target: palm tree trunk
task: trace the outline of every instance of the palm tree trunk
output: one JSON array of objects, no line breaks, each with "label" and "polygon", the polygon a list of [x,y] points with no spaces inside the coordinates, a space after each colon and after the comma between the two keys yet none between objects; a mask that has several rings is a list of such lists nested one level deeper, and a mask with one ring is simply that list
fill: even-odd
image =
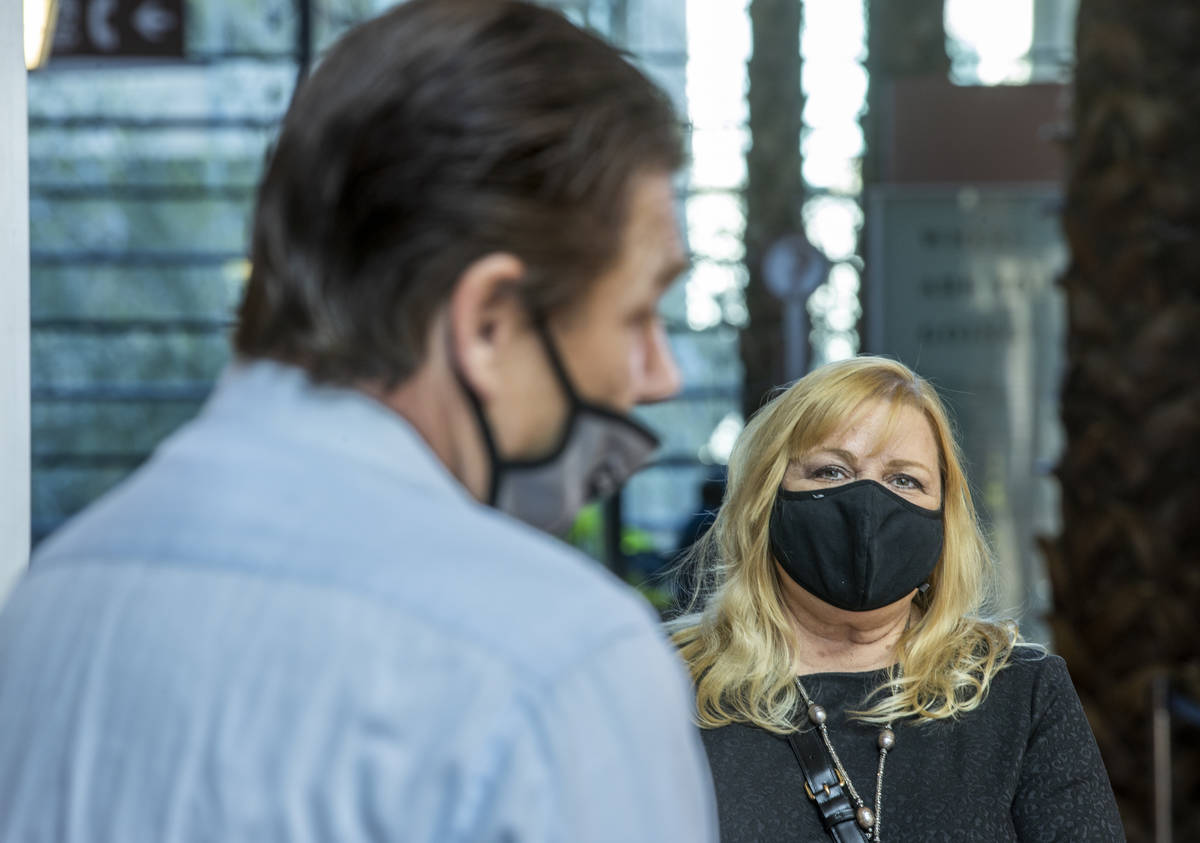
[{"label": "palm tree trunk", "polygon": [[783,382],[782,306],[767,289],[762,276],[762,257],[775,239],[800,231],[804,187],[801,174],[800,134],[803,103],[800,75],[800,30],[802,18],[802,0],[752,0],[749,7],[752,30],[752,55],[748,63],[748,104],[751,145],[747,153],[745,259],[748,278],[745,296],[750,326],[740,334],[740,348],[744,369],[743,410],[747,418],[755,412],[772,389]]},{"label": "palm tree trunk", "polygon": [[[1169,676],[1179,694],[1200,700],[1200,367],[1196,345],[1200,332],[1200,6],[1193,0],[1081,0],[1078,19],[1074,111],[1063,222],[1072,260],[1062,280],[1068,303],[1067,369],[1061,401],[1067,444],[1058,472],[1062,490],[1062,534],[1047,546],[1054,601],[1052,622],[1057,650],[1066,658],[1102,750],[1131,841],[1150,841],[1154,827],[1150,686],[1155,675]],[[1200,728],[1179,728],[1174,739],[1174,840],[1200,839]]]}]

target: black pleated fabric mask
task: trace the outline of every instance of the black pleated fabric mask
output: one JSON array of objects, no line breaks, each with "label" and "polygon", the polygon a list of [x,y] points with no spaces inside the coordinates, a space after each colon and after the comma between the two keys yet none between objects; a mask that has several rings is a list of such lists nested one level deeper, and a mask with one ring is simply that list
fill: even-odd
[{"label": "black pleated fabric mask", "polygon": [[827,603],[848,611],[868,611],[896,602],[926,582],[940,557],[944,536],[942,510],[927,510],[897,495],[872,479],[817,490],[795,491],[779,490],[773,507],[769,529],[770,544],[777,561],[798,585]]}]

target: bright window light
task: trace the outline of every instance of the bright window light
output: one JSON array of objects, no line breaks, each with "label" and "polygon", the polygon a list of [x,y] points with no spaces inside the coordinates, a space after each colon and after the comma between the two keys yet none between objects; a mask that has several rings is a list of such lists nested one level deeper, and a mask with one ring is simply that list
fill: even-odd
[{"label": "bright window light", "polygon": [[732,412],[724,416],[711,433],[709,440],[701,449],[701,457],[706,461],[724,465],[727,464],[737,438],[744,426],[740,414]]},{"label": "bright window light", "polygon": [[958,67],[955,73],[977,78],[982,85],[1021,84],[1029,81],[1032,71],[1029,53],[1033,43],[1034,15],[1034,0],[1009,0],[999,3],[989,0],[946,0],[944,21],[952,52],[958,52],[956,64],[968,64],[965,75]]},{"label": "bright window light", "polygon": [[53,34],[54,21],[57,13],[57,0],[23,0],[24,38],[24,51],[26,70],[33,70],[45,63],[49,55]]}]

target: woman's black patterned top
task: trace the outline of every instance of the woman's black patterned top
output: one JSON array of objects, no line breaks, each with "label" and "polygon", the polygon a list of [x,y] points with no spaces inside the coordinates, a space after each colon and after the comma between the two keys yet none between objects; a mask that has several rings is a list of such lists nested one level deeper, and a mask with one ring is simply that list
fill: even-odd
[{"label": "woman's black patterned top", "polygon": [[[983,706],[952,721],[895,725],[896,745],[887,757],[883,785],[881,834],[884,843],[908,843],[1018,841],[1121,841],[1125,839],[1111,788],[1096,744],[1062,658],[1025,650],[1019,652],[995,678]],[[829,841],[815,805],[805,795],[802,775],[785,738],[753,726],[737,724],[701,732],[715,779],[722,843],[804,841]],[[868,804],[873,803],[878,759],[876,737],[880,728],[845,718],[844,708],[859,709],[866,694],[885,679],[885,670],[865,673],[826,673],[803,677],[810,696],[827,710],[830,738],[858,792]]]}]

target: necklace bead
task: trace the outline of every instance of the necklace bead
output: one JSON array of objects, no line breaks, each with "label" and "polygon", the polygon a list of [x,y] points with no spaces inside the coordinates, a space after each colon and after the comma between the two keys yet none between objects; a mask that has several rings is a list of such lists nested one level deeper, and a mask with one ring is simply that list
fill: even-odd
[{"label": "necklace bead", "polygon": [[885,728],[878,733],[877,744],[880,749],[886,750],[890,750],[895,746],[896,738],[894,731],[889,728]]},{"label": "necklace bead", "polygon": [[870,829],[875,823],[875,816],[872,810],[865,805],[858,808],[856,812],[856,820],[859,826],[864,829]]},{"label": "necklace bead", "polygon": [[827,716],[825,709],[821,706],[814,703],[808,706],[807,715],[810,721],[814,724],[820,726],[826,722]]}]

